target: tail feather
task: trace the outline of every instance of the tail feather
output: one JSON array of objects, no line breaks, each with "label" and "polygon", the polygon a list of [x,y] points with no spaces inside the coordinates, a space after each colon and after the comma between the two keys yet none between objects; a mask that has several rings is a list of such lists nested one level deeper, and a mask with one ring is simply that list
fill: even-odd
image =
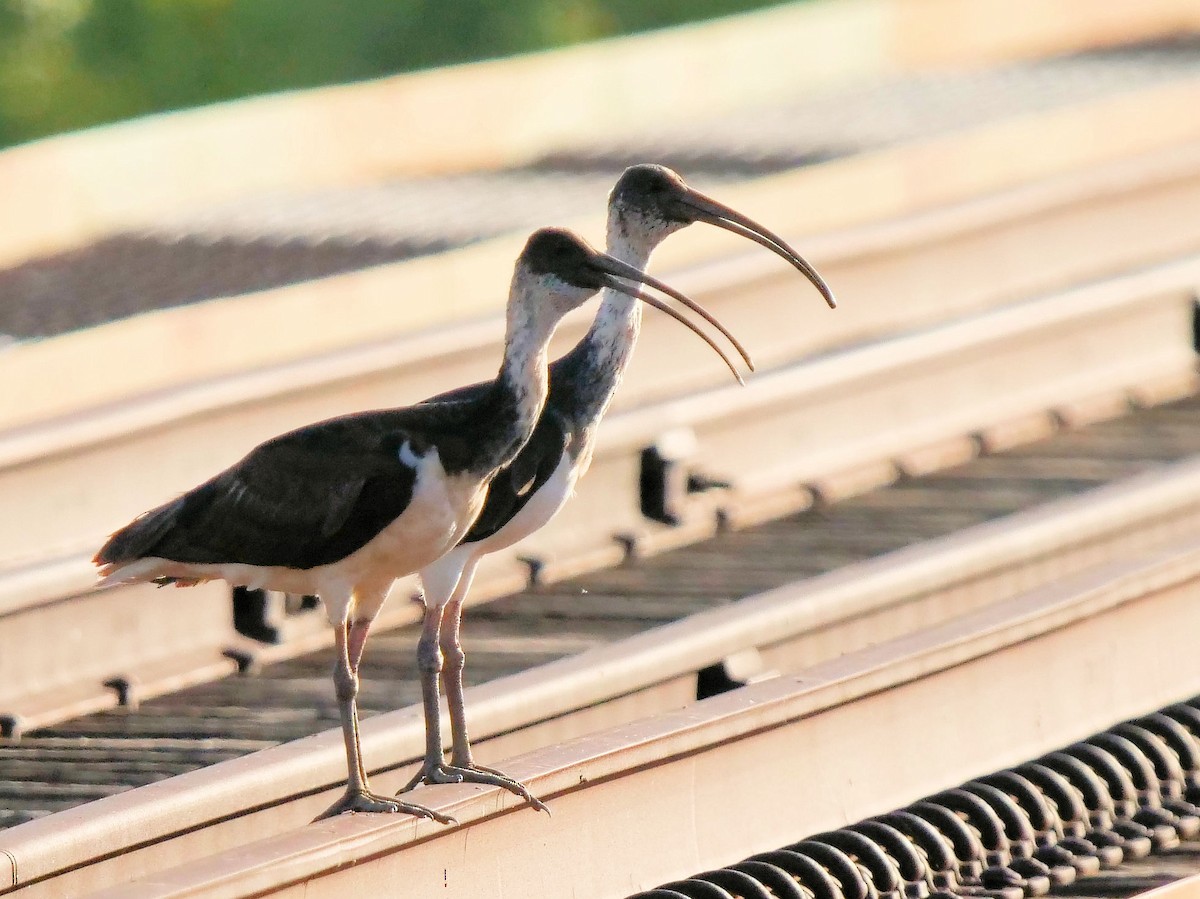
[{"label": "tail feather", "polygon": [[101,575],[106,577],[117,569],[154,554],[154,549],[175,524],[182,504],[180,499],[142,514],[127,526],[113,533],[95,555],[93,561],[100,569]]},{"label": "tail feather", "polygon": [[99,570],[100,580],[96,583],[96,588],[105,588],[116,585],[145,581],[159,581],[163,560],[151,558],[146,559],[136,559],[123,562],[104,564]]}]

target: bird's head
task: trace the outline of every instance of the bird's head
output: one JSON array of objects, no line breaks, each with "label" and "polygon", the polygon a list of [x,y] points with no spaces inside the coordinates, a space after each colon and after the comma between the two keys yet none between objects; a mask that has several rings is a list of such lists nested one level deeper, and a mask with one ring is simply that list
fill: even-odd
[{"label": "bird's head", "polygon": [[679,321],[704,339],[724,360],[741,382],[736,366],[714,341],[693,322],[660,300],[641,291],[637,285],[646,285],[674,299],[715,327],[734,345],[749,367],[753,369],[750,358],[733,335],[703,307],[680,292],[634,267],[594,249],[581,238],[566,229],[546,228],[532,233],[517,262],[514,278],[514,295],[519,302],[529,305],[531,313],[552,324],[604,288],[617,291],[654,307]]},{"label": "bird's head", "polygon": [[610,227],[615,227],[622,238],[646,255],[659,243],[674,232],[695,222],[704,222],[732,232],[760,244],[783,258],[804,274],[818,290],[831,308],[836,306],[835,296],[818,272],[780,237],[752,219],[690,187],[677,173],[664,166],[653,164],[639,164],[626,169],[611,191],[609,201]]},{"label": "bird's head", "polygon": [[667,237],[697,220],[693,212],[686,204],[686,199],[691,190],[678,174],[665,166],[654,164],[639,164],[626,169],[614,186],[609,197],[609,219],[617,225],[627,240],[645,245],[650,250]]}]

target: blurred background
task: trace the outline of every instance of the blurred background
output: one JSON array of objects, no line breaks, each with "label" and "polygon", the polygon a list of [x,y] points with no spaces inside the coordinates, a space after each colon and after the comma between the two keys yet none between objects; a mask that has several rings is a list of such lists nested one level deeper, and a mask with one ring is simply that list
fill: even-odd
[{"label": "blurred background", "polygon": [[445,3],[434,0],[360,0],[349,4],[328,0],[0,0],[0,146],[143,114],[190,107],[261,93],[330,84],[579,43],[769,6],[773,0],[669,0],[647,4],[636,0],[479,0]]}]

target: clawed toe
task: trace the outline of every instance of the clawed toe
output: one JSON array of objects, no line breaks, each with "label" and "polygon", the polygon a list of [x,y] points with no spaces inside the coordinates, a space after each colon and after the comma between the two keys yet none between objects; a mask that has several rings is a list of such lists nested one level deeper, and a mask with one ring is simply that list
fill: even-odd
[{"label": "clawed toe", "polygon": [[549,808],[529,791],[523,784],[495,769],[475,764],[468,766],[460,766],[443,764],[427,771],[424,767],[402,792],[409,790],[418,783],[474,783],[501,787],[529,802],[534,809],[550,814]]},{"label": "clawed toe", "polygon": [[434,820],[442,824],[456,824],[456,820],[426,807],[382,796],[363,790],[348,790],[338,801],[321,815],[319,819],[332,817],[348,812],[375,813],[402,813]]},{"label": "clawed toe", "polygon": [[532,794],[523,784],[495,769],[482,766],[476,765],[469,769],[461,769],[469,772],[468,781],[489,784],[501,787],[523,798],[536,810],[551,814],[550,809],[539,799]]}]

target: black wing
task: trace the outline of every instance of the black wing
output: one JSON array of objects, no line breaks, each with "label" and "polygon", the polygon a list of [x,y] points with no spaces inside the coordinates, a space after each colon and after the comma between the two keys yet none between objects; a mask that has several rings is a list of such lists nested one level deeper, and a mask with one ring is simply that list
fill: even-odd
[{"label": "black wing", "polygon": [[455,404],[463,402],[481,402],[491,393],[495,390],[495,381],[491,380],[463,386],[441,393],[422,401],[421,406],[433,404]]},{"label": "black wing", "polygon": [[570,437],[566,420],[549,408],[545,408],[531,437],[511,464],[499,472],[491,482],[484,508],[461,543],[477,542],[493,535],[511,520],[551,476],[568,448]]},{"label": "black wing", "polygon": [[417,472],[399,457],[405,441],[418,456],[427,450],[386,413],[336,419],[294,431],[260,445],[239,463],[172,502],[148,512],[112,536],[96,556],[96,564],[118,564],[150,555],[187,563],[238,563],[306,569],[340,560],[363,546],[404,511],[411,499]]}]

